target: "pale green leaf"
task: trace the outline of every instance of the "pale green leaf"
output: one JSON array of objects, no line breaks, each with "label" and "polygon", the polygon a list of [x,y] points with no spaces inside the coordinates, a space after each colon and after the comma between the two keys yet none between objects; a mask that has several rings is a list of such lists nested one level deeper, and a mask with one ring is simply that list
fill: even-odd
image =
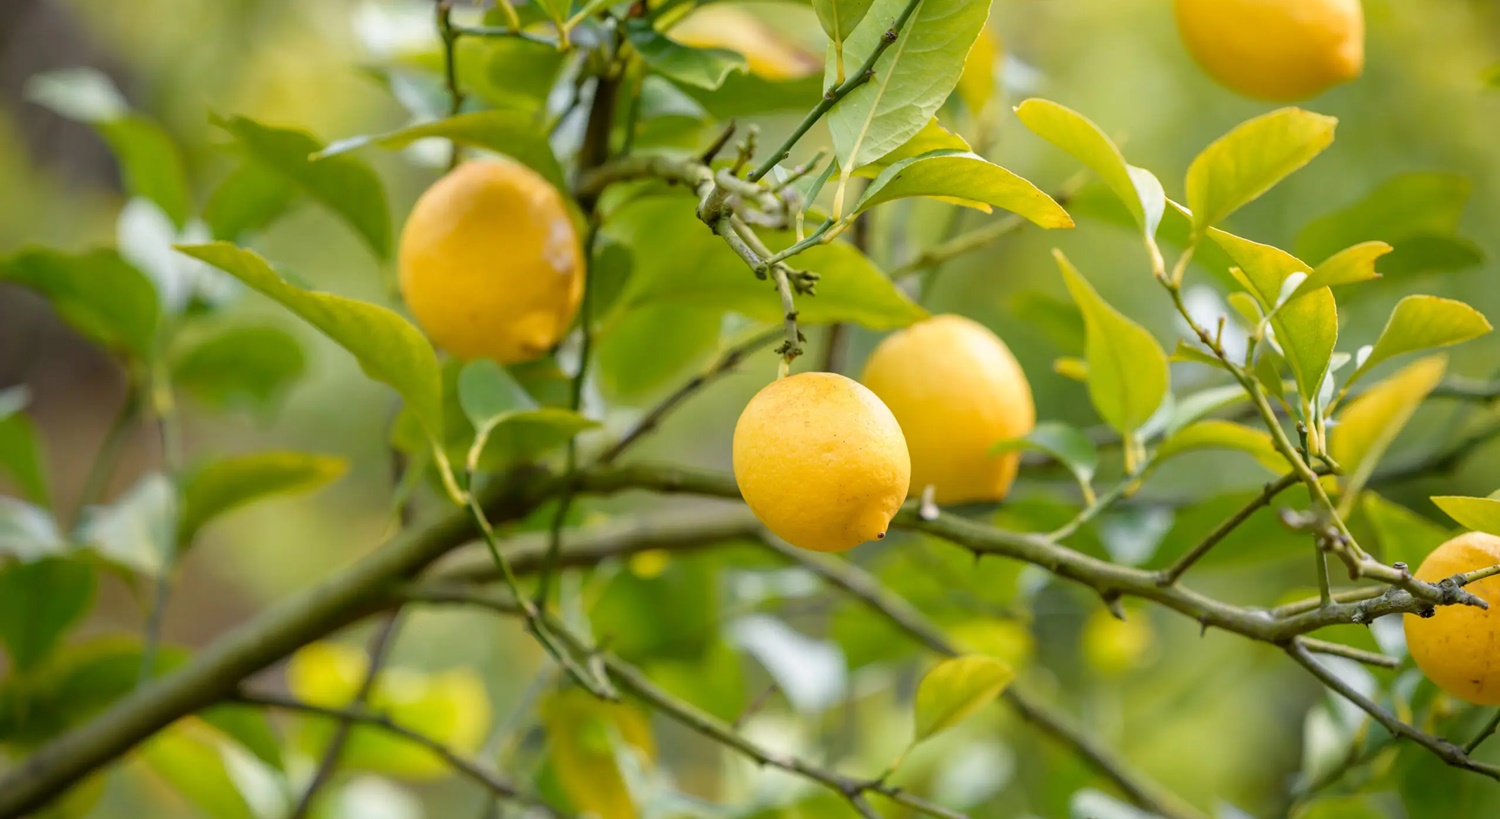
[{"label": "pale green leaf", "polygon": [[1344,470],[1344,492],[1355,493],[1364,487],[1381,458],[1427,396],[1441,380],[1446,369],[1446,358],[1439,355],[1422,358],[1376,385],[1342,408],[1337,417],[1338,423],[1329,431],[1329,452]]},{"label": "pale green leaf", "polygon": [[459,376],[458,391],[460,405],[471,424],[477,429],[483,429],[501,415],[508,412],[537,409],[537,403],[513,377],[499,364],[490,360],[478,360],[465,365]]},{"label": "pale green leaf", "polygon": [[1208,146],[1190,165],[1186,182],[1187,204],[1193,215],[1194,232],[1201,235],[1206,228],[1216,225],[1241,207],[1257,198],[1287,176],[1308,163],[1333,141],[1337,119],[1295,108],[1284,108],[1244,122]]},{"label": "pale green leaf", "polygon": [[873,0],[812,0],[813,8],[824,31],[833,42],[840,43],[845,42],[871,8]]},{"label": "pale green leaf", "polygon": [[1450,346],[1484,335],[1492,329],[1488,320],[1479,312],[1464,302],[1425,295],[1413,295],[1402,299],[1394,309],[1372,350],[1349,379],[1351,384],[1373,367],[1391,358],[1407,353]]},{"label": "pale green leaf", "polygon": [[454,141],[463,146],[482,149],[509,157],[539,173],[560,190],[567,190],[565,175],[549,143],[545,129],[533,114],[522,111],[496,109],[464,113],[444,119],[413,125],[381,134],[353,137],[331,143],[313,157],[320,161],[370,145],[399,150],[421,139],[438,138]]},{"label": "pale green leaf", "polygon": [[[957,0],[921,0],[899,32],[898,39],[883,52],[873,67],[873,78],[856,88],[836,104],[826,118],[840,167],[856,169],[897,149],[924,127],[954,88],[962,72],[966,57],[986,23],[989,4]],[[844,61],[854,71],[873,53],[888,29],[897,21],[908,0],[875,0],[864,21],[844,43]],[[831,44],[824,77],[825,87],[834,85],[836,67]]]},{"label": "pale green leaf", "polygon": [[178,529],[178,542],[184,548],[191,544],[199,529],[212,520],[235,509],[273,495],[310,492],[336,480],[348,469],[348,462],[342,458],[299,452],[263,452],[228,457],[210,462],[192,471],[185,480],[182,490],[182,514]]},{"label": "pale green leaf", "polygon": [[173,790],[199,809],[205,815],[223,819],[255,819],[256,815],[248,805],[227,768],[221,747],[223,741],[218,733],[197,719],[190,718],[178,722],[145,742],[138,752],[150,769],[167,781]]},{"label": "pale green leaf", "polygon": [[177,489],[167,477],[159,473],[150,473],[127,492],[108,505],[88,508],[78,528],[77,537],[80,542],[94,549],[106,559],[137,572],[151,576],[159,575],[168,568],[175,555],[180,503]]},{"label": "pale green leaf", "polygon": [[920,742],[944,731],[963,721],[999,695],[1015,677],[1015,671],[1008,665],[991,657],[980,655],[969,655],[944,660],[925,675],[919,684],[915,700],[915,723],[914,742]]},{"label": "pale green leaf", "polygon": [[719,48],[694,48],[675,41],[655,29],[650,19],[631,17],[625,24],[628,39],[642,59],[650,69],[676,82],[707,90],[720,88],[730,73],[746,71],[745,57],[735,51]]},{"label": "pale green leaf", "polygon": [[44,509],[15,498],[0,495],[0,557],[13,556],[23,561],[36,559],[65,551],[67,545],[54,518]]},{"label": "pale green leaf", "polygon": [[1500,536],[1500,500],[1492,498],[1483,498],[1456,496],[1435,496],[1430,499],[1450,517],[1468,529]]},{"label": "pale green leaf", "polygon": [[1337,340],[1338,322],[1336,303],[1331,291],[1326,287],[1288,301],[1280,307],[1271,322],[1279,345],[1302,397],[1309,401],[1316,397],[1329,367]]},{"label": "pale green leaf", "polygon": [[1258,300],[1265,311],[1269,312],[1277,305],[1284,281],[1295,273],[1310,275],[1313,268],[1290,254],[1273,246],[1252,241],[1211,227],[1206,235],[1220,246],[1237,267],[1231,269],[1231,274]]},{"label": "pale green leaf", "polygon": [[1333,255],[1313,269],[1312,273],[1301,283],[1293,294],[1293,298],[1323,287],[1331,287],[1377,279],[1381,276],[1375,269],[1376,260],[1392,251],[1391,246],[1383,242],[1373,241],[1352,246]]},{"label": "pale green leaf", "polygon": [[942,126],[937,118],[933,118],[916,134],[896,149],[876,160],[854,171],[853,176],[873,178],[883,170],[900,161],[913,158],[936,151],[948,151],[971,152],[971,147],[961,136]]},{"label": "pale green leaf", "polygon": [[1009,210],[1044,228],[1073,227],[1073,221],[1057,203],[1027,180],[972,153],[952,151],[937,151],[896,162],[881,172],[867,187],[852,213],[857,214],[884,202],[912,196],[933,196],[961,200],[961,204],[989,212],[991,205]]},{"label": "pale green leaf", "polygon": [[1223,362],[1211,353],[1182,339],[1178,339],[1175,347],[1169,358],[1170,362],[1195,363],[1200,364],[1228,371]]},{"label": "pale green leaf", "polygon": [[1272,474],[1281,475],[1290,470],[1290,465],[1277,449],[1268,432],[1223,419],[1208,419],[1189,424],[1166,439],[1156,452],[1156,462],[1160,463],[1173,457],[1188,452],[1215,449],[1232,450],[1247,453]]},{"label": "pale green leaf", "polygon": [[1107,304],[1060,251],[1054,250],[1054,254],[1069,290],[1084,316],[1086,328],[1086,356],[1090,397],[1101,417],[1124,435],[1137,429],[1151,417],[1167,395],[1170,377],[1166,355],[1154,337],[1146,330]]},{"label": "pale green leaf", "polygon": [[301,289],[285,282],[260,255],[220,241],[208,245],[182,246],[179,250],[227,272],[291,310],[354,355],[367,375],[394,388],[408,403],[433,441],[442,441],[443,418],[440,373],[435,352],[420,331],[403,318],[387,308],[339,296]]},{"label": "pale green leaf", "polygon": [[1135,221],[1148,237],[1154,236],[1163,214],[1166,200],[1160,182],[1147,171],[1130,166],[1112,140],[1094,123],[1079,113],[1049,100],[1033,98],[1025,101],[1016,108],[1017,117],[1033,132],[1075,158],[1096,175],[1119,198]]}]

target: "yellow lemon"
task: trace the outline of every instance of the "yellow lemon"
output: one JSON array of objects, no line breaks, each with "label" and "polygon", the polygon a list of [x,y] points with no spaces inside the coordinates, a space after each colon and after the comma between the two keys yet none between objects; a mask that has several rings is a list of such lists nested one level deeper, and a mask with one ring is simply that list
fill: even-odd
[{"label": "yellow lemon", "polygon": [[842,375],[812,372],[779,379],[761,390],[747,405],[736,424],[733,441],[733,468],[741,493],[753,513],[773,533],[797,547],[824,552],[842,551],[884,536],[890,521],[906,497],[910,476],[910,462],[902,430],[888,408],[864,386]]},{"label": "yellow lemon", "polygon": [[793,45],[755,16],[741,9],[728,6],[715,5],[700,7],[670,29],[670,36],[683,44],[698,48],[724,48],[740,53],[745,59],[748,72],[766,79],[779,81],[800,78],[822,70],[821,60]]},{"label": "yellow lemon", "polygon": [[[1479,705],[1500,705],[1500,611],[1500,576],[1465,585],[1465,590],[1485,600],[1491,607],[1487,610],[1461,605],[1439,606],[1429,618],[1411,614],[1403,615],[1409,653],[1418,666],[1433,683],[1454,696]],[[1500,564],[1500,538],[1487,534],[1470,532],[1452,539],[1436,548],[1423,562],[1415,574],[1417,578],[1432,583],[1460,574]]]},{"label": "yellow lemon", "polygon": [[1364,23],[1360,0],[1175,0],[1176,18],[1185,46],[1206,72],[1225,86],[1246,96],[1275,101],[1302,100],[1360,76],[1364,61]]},{"label": "yellow lemon", "polygon": [[1005,496],[1019,468],[1019,452],[991,457],[989,450],[997,441],[1023,436],[1034,428],[1036,414],[1027,377],[1005,344],[986,327],[962,316],[940,314],[887,337],[869,357],[861,380],[891,409],[906,436],[912,461],[912,488],[915,493],[933,485],[938,504],[999,500]]},{"label": "yellow lemon", "polygon": [[584,260],[576,230],[561,194],[540,175],[521,165],[500,161],[470,161],[447,174],[420,196],[403,229],[399,249],[400,288],[418,323],[433,341],[461,359],[490,358],[505,364],[535,359],[554,346],[570,326],[582,296]]}]

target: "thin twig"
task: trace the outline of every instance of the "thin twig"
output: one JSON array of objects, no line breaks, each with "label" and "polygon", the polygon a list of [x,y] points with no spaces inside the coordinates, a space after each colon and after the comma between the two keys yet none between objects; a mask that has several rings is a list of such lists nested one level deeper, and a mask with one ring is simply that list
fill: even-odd
[{"label": "thin twig", "polygon": [[1500,728],[1500,709],[1497,709],[1495,713],[1486,723],[1483,727],[1470,741],[1465,744],[1464,749],[1465,754],[1472,754],[1477,748]]},{"label": "thin twig", "polygon": [[1316,653],[1341,657],[1359,662],[1368,665],[1391,669],[1399,668],[1402,660],[1382,654],[1366,651],[1342,644],[1309,637],[1297,638],[1307,650]]},{"label": "thin twig", "polygon": [[1220,542],[1247,520],[1258,510],[1268,505],[1277,495],[1300,482],[1300,476],[1290,473],[1266,485],[1261,493],[1224,521],[1195,546],[1162,572],[1162,583],[1166,585],[1176,583],[1184,573],[1201,559]]}]

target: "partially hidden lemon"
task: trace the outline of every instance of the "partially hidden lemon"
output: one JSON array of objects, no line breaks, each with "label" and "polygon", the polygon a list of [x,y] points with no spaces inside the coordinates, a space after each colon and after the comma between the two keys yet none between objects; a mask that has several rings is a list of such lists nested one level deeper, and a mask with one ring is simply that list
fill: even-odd
[{"label": "partially hidden lemon", "polygon": [[1364,61],[1364,22],[1360,0],[1175,0],[1176,19],[1184,43],[1196,61],[1218,82],[1243,95],[1271,101],[1288,101],[1309,98],[1360,75]]},{"label": "partially hidden lemon", "polygon": [[810,372],[779,379],[755,394],[738,419],[733,438],[733,464],[736,481],[749,508],[771,532],[795,546],[821,552],[841,551],[884,536],[890,521],[906,497],[910,478],[910,462],[901,427],[880,399],[857,382],[838,374]]},{"label": "partially hidden lemon", "polygon": [[434,342],[461,359],[489,358],[504,363],[532,360],[550,350],[570,327],[582,296],[584,280],[583,255],[577,232],[561,194],[544,178],[520,164],[489,160],[464,163],[431,186],[417,201],[402,231],[399,250],[399,275],[402,294],[418,323]]},{"label": "partially hidden lemon", "polygon": [[775,81],[791,80],[821,71],[821,59],[810,54],[795,45],[756,16],[741,8],[719,5],[702,5],[670,29],[670,36],[683,44],[698,48],[726,48],[744,56],[749,74]]},{"label": "partially hidden lemon", "polygon": [[912,461],[912,492],[934,486],[934,500],[939,504],[1000,500],[1006,495],[1019,469],[1019,451],[993,457],[989,451],[996,442],[1026,435],[1035,425],[1035,410],[1029,381],[1007,346],[991,330],[968,318],[951,314],[932,317],[887,337],[868,358],[861,380],[890,408],[904,431]]},{"label": "partially hidden lemon", "polygon": [[[1500,575],[1465,585],[1465,590],[1486,601],[1491,607],[1487,610],[1465,605],[1438,606],[1431,617],[1404,614],[1404,627],[1409,653],[1417,665],[1432,682],[1450,694],[1472,703],[1482,705],[1500,705]],[[1500,538],[1489,534],[1472,532],[1455,537],[1436,548],[1423,562],[1415,574],[1417,578],[1430,583],[1437,583],[1452,576],[1500,564]]]}]

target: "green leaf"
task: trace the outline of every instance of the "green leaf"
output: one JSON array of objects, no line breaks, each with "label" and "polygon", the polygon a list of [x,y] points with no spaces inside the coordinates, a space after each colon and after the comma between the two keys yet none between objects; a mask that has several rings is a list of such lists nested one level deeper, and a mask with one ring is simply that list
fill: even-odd
[{"label": "green leaf", "polygon": [[25,561],[63,552],[66,548],[66,543],[53,517],[46,510],[15,498],[0,495],[0,557],[13,556]]},{"label": "green leaf", "polygon": [[1212,354],[1182,339],[1179,338],[1169,359],[1172,362],[1196,363],[1228,371],[1223,362]]},{"label": "green leaf", "polygon": [[255,819],[255,815],[241,794],[228,770],[220,747],[222,742],[218,733],[201,721],[190,718],[175,723],[143,744],[138,752],[152,770],[166,780],[174,791],[208,815],[221,819]]},{"label": "green leaf", "polygon": [[1190,165],[1186,180],[1187,204],[1193,215],[1193,230],[1199,235],[1258,197],[1319,154],[1333,141],[1337,119],[1294,108],[1285,108],[1248,120],[1208,146]]},{"label": "green leaf", "polygon": [[1433,549],[1450,538],[1449,531],[1407,508],[1382,497],[1372,491],[1366,490],[1360,494],[1360,511],[1374,533],[1380,556],[1385,563],[1405,562],[1409,566],[1418,566]]},{"label": "green leaf", "polygon": [[74,68],[32,76],[24,89],[28,99],[61,115],[91,125],[109,146],[116,157],[127,193],[151,200],[180,228],[185,225],[193,209],[181,152],[175,142],[155,121],[131,111],[107,75],[90,68]]},{"label": "green leaf", "polygon": [[1083,354],[1085,327],[1082,315],[1075,304],[1069,299],[1057,297],[1041,291],[1023,291],[1014,295],[1010,302],[1011,313],[1019,320],[1030,324],[1038,330],[1062,353],[1077,356]]},{"label": "green leaf", "polygon": [[469,470],[477,470],[481,464],[491,469],[528,458],[564,443],[578,433],[599,424],[573,411],[554,407],[540,407],[519,383],[501,365],[489,360],[477,360],[464,366],[458,381],[458,400],[466,416],[475,429],[475,437],[467,458]]},{"label": "green leaf", "polygon": [[13,672],[23,675],[47,659],[62,638],[86,613],[93,598],[95,583],[94,571],[81,561],[58,558],[47,558],[33,562],[14,563],[0,570],[0,643],[4,644]]},{"label": "green leaf", "polygon": [[649,68],[673,81],[701,89],[711,90],[719,88],[731,72],[747,70],[744,56],[734,51],[718,48],[693,48],[674,41],[655,29],[650,19],[632,17],[626,21],[627,38]]},{"label": "green leaf", "polygon": [[1217,419],[1208,419],[1189,424],[1165,440],[1156,452],[1156,463],[1160,463],[1172,457],[1189,452],[1213,449],[1235,450],[1249,454],[1261,465],[1274,475],[1282,475],[1290,469],[1290,465],[1276,448],[1269,433],[1227,420]]},{"label": "green leaf", "polygon": [[1476,246],[1456,234],[1473,185],[1466,177],[1446,173],[1418,172],[1399,174],[1386,179],[1361,200],[1310,222],[1299,235],[1295,244],[1298,256],[1309,259],[1326,259],[1345,247],[1373,240],[1388,242],[1394,250],[1381,264],[1387,274],[1459,270],[1482,262],[1483,255]]},{"label": "green leaf", "polygon": [[1039,424],[1024,437],[1000,441],[991,447],[990,454],[997,455],[1007,452],[1026,449],[1037,451],[1049,455],[1067,467],[1080,483],[1085,484],[1091,481],[1098,464],[1098,450],[1088,436],[1081,431],[1064,423],[1048,421]]},{"label": "green leaf", "polygon": [[1402,299],[1396,306],[1372,349],[1347,382],[1352,384],[1373,367],[1393,357],[1407,353],[1450,346],[1484,335],[1492,329],[1488,320],[1479,312],[1464,302],[1425,295],[1413,295]]},{"label": "green leaf", "polygon": [[635,308],[622,315],[607,333],[596,338],[596,369],[604,395],[612,401],[633,402],[652,396],[682,380],[695,368],[705,365],[718,344],[723,320],[719,312],[704,310],[684,310],[666,304]]},{"label": "green leaf", "polygon": [[910,159],[936,151],[972,152],[971,146],[961,136],[943,127],[935,116],[916,134],[896,149],[876,160],[854,171],[853,176],[873,178],[883,170],[902,160]]},{"label": "green leaf", "polygon": [[1136,430],[1153,415],[1167,394],[1170,377],[1166,355],[1154,337],[1146,330],[1107,304],[1058,249],[1054,255],[1069,290],[1084,316],[1086,328],[1086,356],[1090,397],[1101,417],[1123,435]]},{"label": "green leaf", "polygon": [[873,0],[813,0],[812,4],[821,26],[832,42],[844,43],[870,10]]},{"label": "green leaf", "polygon": [[1391,252],[1391,246],[1383,242],[1376,241],[1358,244],[1347,248],[1333,255],[1317,266],[1292,294],[1292,299],[1323,287],[1331,287],[1377,279],[1381,275],[1374,270],[1377,259]]},{"label": "green leaf", "polygon": [[315,162],[310,158],[324,147],[322,143],[304,131],[268,126],[243,117],[215,118],[215,124],[229,133],[248,157],[283,176],[311,197],[330,209],[354,228],[378,257],[385,259],[390,253],[391,229],[384,190],[377,175],[365,162],[351,156],[339,156]]},{"label": "green leaf", "polygon": [[207,404],[218,407],[245,406],[265,410],[274,405],[304,372],[305,358],[300,344],[289,334],[275,327],[262,325],[228,327],[184,342],[174,357],[172,368],[172,384]]},{"label": "green leaf", "polygon": [[555,693],[542,702],[538,708],[548,741],[548,758],[564,792],[579,812],[605,819],[635,819],[639,815],[617,752],[632,749],[648,759],[654,756],[654,745],[646,717],[631,705],[599,701],[581,689],[573,688]]},{"label": "green leaf", "polygon": [[509,412],[534,410],[538,407],[536,402],[514,378],[499,364],[490,360],[478,360],[465,365],[459,377],[458,391],[460,404],[467,418],[476,429],[482,429],[500,416]]},{"label": "green leaf", "polygon": [[361,136],[335,141],[313,157],[321,162],[368,145],[375,145],[391,149],[402,149],[421,139],[436,138],[451,140],[468,147],[482,149],[507,156],[539,173],[560,190],[567,190],[566,177],[549,143],[546,132],[536,117],[530,113],[512,110],[487,110],[464,113],[444,119],[414,125],[377,135]]},{"label": "green leaf", "polygon": [[1147,237],[1154,237],[1165,210],[1165,195],[1159,181],[1147,171],[1129,165],[1115,144],[1097,125],[1077,112],[1049,100],[1034,98],[1022,102],[1016,109],[1017,116],[1027,128],[1084,164],[1118,197]]},{"label": "green leaf", "polygon": [[281,743],[265,712],[253,706],[232,704],[222,704],[200,711],[197,716],[214,728],[237,742],[263,762],[277,770],[283,769],[284,763],[281,751]]},{"label": "green leaf", "polygon": [[348,468],[348,462],[342,458],[299,452],[263,452],[228,457],[212,461],[193,471],[184,482],[182,490],[182,513],[178,528],[178,543],[184,548],[191,544],[200,528],[215,518],[271,495],[310,492],[340,478]]},{"label": "green leaf", "polygon": [[774,80],[748,73],[730,73],[717,91],[684,86],[683,91],[703,107],[714,119],[723,120],[761,116],[771,113],[791,111],[804,111],[816,104],[823,94],[822,78],[816,75],[787,80]]},{"label": "green leaf", "polygon": [[35,424],[21,409],[27,401],[28,391],[23,385],[0,391],[0,474],[9,473],[22,492],[33,501],[44,506],[50,505],[50,500],[40,440]]},{"label": "green leaf", "polygon": [[141,479],[127,492],[109,505],[91,507],[86,511],[77,531],[78,541],[94,549],[104,558],[141,574],[157,576],[167,569],[174,555],[179,517],[180,500],[176,489],[167,477],[159,473],[151,473]]},{"label": "green leaf", "polygon": [[943,660],[924,676],[918,687],[915,700],[915,725],[914,742],[921,742],[952,727],[970,716],[1001,693],[1015,677],[1014,669],[999,660],[984,655],[969,655]]},{"label": "green leaf", "polygon": [[343,297],[301,289],[284,282],[260,255],[224,242],[178,247],[181,251],[225,271],[291,310],[354,355],[367,375],[394,388],[410,406],[432,441],[442,441],[443,419],[440,372],[433,347],[411,323],[387,308]]},{"label": "green leaf", "polygon": [[1468,529],[1496,535],[1500,535],[1500,500],[1493,498],[1483,498],[1456,496],[1435,496],[1430,499],[1450,517]]},{"label": "green leaf", "polygon": [[1345,796],[1323,795],[1302,804],[1290,815],[1290,819],[1388,819],[1389,814],[1381,807],[1376,795],[1353,794]]},{"label": "green leaf", "polygon": [[857,214],[884,202],[912,196],[934,196],[961,200],[955,203],[990,212],[990,204],[1009,210],[1044,228],[1069,228],[1074,222],[1056,202],[1028,181],[972,153],[953,151],[935,151],[930,153],[896,162],[881,172],[867,187],[853,211]]},{"label": "green leaf", "polygon": [[1257,299],[1266,313],[1275,309],[1280,301],[1284,281],[1291,275],[1298,273],[1310,276],[1314,268],[1290,254],[1273,246],[1252,241],[1211,227],[1206,235],[1223,249],[1237,267],[1231,269],[1231,274]]},{"label": "green leaf", "polygon": [[1345,493],[1357,493],[1364,487],[1377,464],[1420,405],[1441,380],[1446,369],[1446,358],[1439,355],[1422,358],[1366,391],[1343,408],[1338,415],[1338,424],[1329,431],[1329,452],[1343,469]]},{"label": "green leaf", "polygon": [[211,194],[204,210],[204,218],[215,240],[240,241],[250,234],[265,228],[287,211],[295,201],[299,189],[286,177],[254,161],[246,161],[228,175]]},{"label": "green leaf", "polygon": [[[852,170],[892,152],[920,131],[942,104],[958,82],[967,55],[985,25],[989,5],[965,0],[920,0],[894,43],[887,47],[873,67],[873,78],[856,88],[836,104],[826,117],[839,166]],[[907,5],[907,0],[875,0],[864,23],[844,43],[844,60],[850,71],[857,70],[873,52]],[[833,86],[836,68],[830,46],[823,84]]]},{"label": "green leaf", "polygon": [[[613,316],[604,320],[602,332],[606,333],[626,310],[643,305],[670,304],[702,310],[732,311],[761,322],[780,323],[784,314],[773,284],[757,279],[744,262],[694,216],[692,206],[676,196],[644,198],[621,208],[602,228],[611,239],[632,250],[634,268],[624,291],[617,297]],[[848,321],[879,330],[906,326],[926,316],[926,312],[915,304],[859,251],[843,241],[813,247],[795,257],[795,266],[820,274],[815,295],[798,298],[799,322],[808,325]],[[791,234],[783,232],[762,234],[773,250],[794,243]]]},{"label": "green leaf", "polygon": [[1329,366],[1337,339],[1338,323],[1336,304],[1331,291],[1326,287],[1296,298],[1282,305],[1271,321],[1277,340],[1296,381],[1301,396],[1308,401],[1313,400],[1318,394]]},{"label": "green leaf", "polygon": [[150,280],[113,251],[98,250],[75,254],[45,249],[27,249],[7,258],[0,258],[0,282],[9,281],[35,290],[48,299],[61,318],[80,333],[108,347],[130,353],[143,360],[151,359],[160,308],[156,291]]}]

